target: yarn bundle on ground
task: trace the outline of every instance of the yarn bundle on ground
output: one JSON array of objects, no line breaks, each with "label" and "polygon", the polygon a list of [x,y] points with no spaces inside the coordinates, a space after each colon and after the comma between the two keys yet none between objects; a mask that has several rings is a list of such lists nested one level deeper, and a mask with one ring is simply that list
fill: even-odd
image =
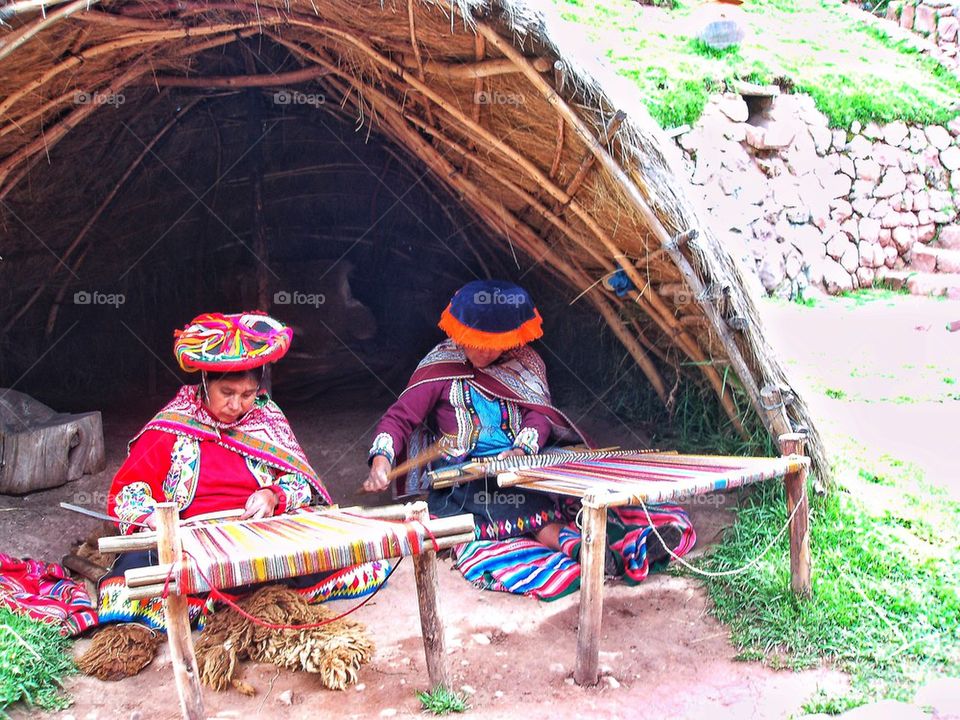
[{"label": "yarn bundle on ground", "polygon": [[77,661],[77,665],[82,673],[107,681],[119,680],[139,673],[155,657],[161,638],[160,633],[135,623],[122,623],[105,627],[94,636],[90,647]]},{"label": "yarn bundle on ground", "polygon": [[[237,677],[238,662],[248,658],[257,662],[268,662],[287,669],[300,670],[318,674],[322,684],[329,689],[341,690],[358,681],[360,666],[372,658],[375,648],[362,623],[340,618],[318,628],[299,630],[274,630],[251,622],[232,609],[228,608],[217,612],[207,624],[196,645],[197,660],[202,683],[220,692],[230,686],[251,695],[255,690]],[[334,617],[334,613],[320,605],[313,605],[293,590],[279,585],[271,585],[259,590],[238,604],[245,612],[268,623],[288,625],[309,625]]]}]

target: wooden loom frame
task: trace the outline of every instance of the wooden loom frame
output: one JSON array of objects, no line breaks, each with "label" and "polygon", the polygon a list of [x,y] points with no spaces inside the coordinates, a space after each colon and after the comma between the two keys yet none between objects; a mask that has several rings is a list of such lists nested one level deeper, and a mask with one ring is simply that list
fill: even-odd
[{"label": "wooden loom frame", "polygon": [[[101,552],[119,552],[157,547],[159,565],[141,572],[128,571],[126,581],[131,582],[130,572],[138,585],[130,587],[130,597],[134,599],[154,598],[162,595],[167,584],[169,591],[164,598],[168,639],[174,676],[184,720],[205,720],[202,691],[187,608],[187,596],[179,593],[176,582],[156,582],[157,577],[166,578],[170,567],[181,559],[182,553],[177,506],[173,503],[161,503],[156,506],[157,530],[155,535],[151,534],[101,538],[99,545]],[[436,547],[432,542],[419,553],[412,555],[427,670],[432,687],[452,687],[446,657],[444,626],[439,609],[438,592],[437,551],[474,539],[472,515],[462,515],[442,519],[438,528],[429,530],[436,538]],[[439,521],[431,521],[426,503],[421,501],[405,505],[395,505],[378,508],[344,508],[353,513],[384,520],[400,520],[417,521],[429,527]]]},{"label": "wooden loom frame", "polygon": [[[622,493],[618,495],[588,493],[582,497],[583,515],[581,557],[581,575],[578,638],[573,680],[579,685],[595,685],[599,680],[599,649],[602,620],[604,568],[608,508],[629,503],[631,497]],[[805,487],[811,459],[803,455],[805,435],[798,433],[790,433],[779,436],[781,456],[794,461],[796,468],[782,475],[786,488],[787,513],[789,520],[791,587],[794,593],[802,597],[811,596],[811,559],[809,541],[809,504]],[[535,484],[518,485],[510,482],[514,486],[537,491]],[[511,478],[514,473],[503,473],[498,478]]]}]

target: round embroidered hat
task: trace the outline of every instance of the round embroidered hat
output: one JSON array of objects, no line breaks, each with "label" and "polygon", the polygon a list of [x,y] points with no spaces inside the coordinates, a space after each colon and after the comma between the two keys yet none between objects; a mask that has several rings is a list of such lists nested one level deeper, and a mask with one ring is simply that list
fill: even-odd
[{"label": "round embroidered hat", "polygon": [[477,280],[466,284],[456,292],[441,317],[439,326],[453,340],[460,345],[489,350],[506,350],[516,348],[543,336],[542,319],[526,290],[510,282],[494,280]]},{"label": "round embroidered hat", "polygon": [[249,312],[236,314],[206,313],[198,316],[181,330],[175,331],[174,353],[181,368],[189,373],[201,370],[219,372],[232,372],[252,369],[280,359],[286,354],[292,341],[293,331],[282,323],[262,312]]}]

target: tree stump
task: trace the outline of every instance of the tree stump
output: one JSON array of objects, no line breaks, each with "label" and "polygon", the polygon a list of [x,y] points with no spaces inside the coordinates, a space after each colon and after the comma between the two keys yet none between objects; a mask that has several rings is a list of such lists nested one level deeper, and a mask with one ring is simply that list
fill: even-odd
[{"label": "tree stump", "polygon": [[78,479],[84,474],[97,472],[105,468],[105,457],[101,415],[98,411],[78,414],[62,414],[18,391],[0,389],[0,493],[17,495],[54,487]]}]

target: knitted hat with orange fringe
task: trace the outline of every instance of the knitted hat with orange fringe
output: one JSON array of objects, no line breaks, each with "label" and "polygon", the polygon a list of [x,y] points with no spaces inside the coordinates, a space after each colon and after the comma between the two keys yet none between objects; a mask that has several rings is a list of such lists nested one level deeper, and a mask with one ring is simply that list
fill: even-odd
[{"label": "knitted hat with orange fringe", "polygon": [[543,336],[542,319],[526,290],[510,282],[495,280],[477,280],[467,284],[457,291],[442,314],[439,326],[453,340],[460,345],[487,350],[507,350],[519,347]]}]

